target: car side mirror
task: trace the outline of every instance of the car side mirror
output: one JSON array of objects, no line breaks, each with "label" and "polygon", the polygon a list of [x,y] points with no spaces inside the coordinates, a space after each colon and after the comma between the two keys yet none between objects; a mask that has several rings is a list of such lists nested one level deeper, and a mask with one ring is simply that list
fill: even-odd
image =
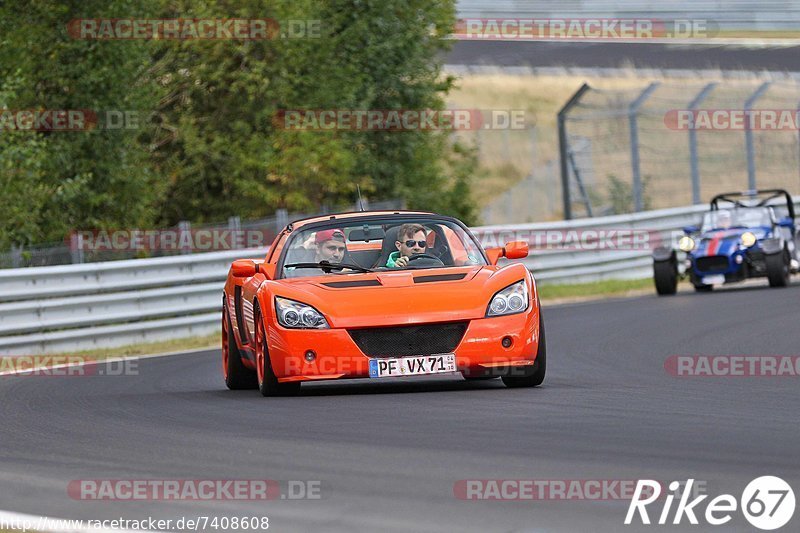
[{"label": "car side mirror", "polygon": [[778,221],[778,226],[788,228],[790,228],[794,226],[794,222],[792,218],[790,217],[784,217]]},{"label": "car side mirror", "polygon": [[489,265],[496,265],[501,257],[503,257],[504,252],[504,248],[496,247],[486,248],[485,251],[489,261]]},{"label": "car side mirror", "polygon": [[508,259],[519,259],[527,257],[529,254],[529,250],[528,243],[523,241],[514,241],[506,244],[504,248],[504,252],[503,255]]},{"label": "car side mirror", "polygon": [[233,276],[245,278],[254,276],[258,270],[258,268],[254,261],[247,259],[234,260],[231,267],[231,272]]},{"label": "car side mirror", "polygon": [[699,231],[699,227],[694,225],[688,225],[690,226],[685,226],[683,229],[684,234],[688,236],[688,235],[692,235],[698,233]]}]

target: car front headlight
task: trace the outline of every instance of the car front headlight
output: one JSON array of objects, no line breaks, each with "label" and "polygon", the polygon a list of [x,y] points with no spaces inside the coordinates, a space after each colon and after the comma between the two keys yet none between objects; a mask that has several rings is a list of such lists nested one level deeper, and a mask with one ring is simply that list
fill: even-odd
[{"label": "car front headlight", "polygon": [[321,313],[313,307],[309,305],[281,297],[276,297],[275,302],[276,312],[279,324],[284,327],[295,329],[325,329],[329,328],[327,321]]},{"label": "car front headlight", "polygon": [[742,245],[748,248],[752,247],[757,241],[757,238],[754,233],[748,231],[741,234],[741,239]]},{"label": "car front headlight", "polygon": [[682,236],[678,243],[678,246],[680,250],[687,253],[691,251],[695,248],[695,240],[688,236]]},{"label": "car front headlight", "polygon": [[487,317],[509,315],[523,312],[528,309],[529,302],[529,298],[527,286],[524,279],[503,289],[495,294],[492,298],[489,304],[486,315]]}]

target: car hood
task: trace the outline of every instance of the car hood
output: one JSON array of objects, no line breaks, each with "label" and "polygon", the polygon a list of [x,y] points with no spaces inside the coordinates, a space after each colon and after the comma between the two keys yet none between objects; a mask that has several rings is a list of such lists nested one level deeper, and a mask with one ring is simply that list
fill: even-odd
[{"label": "car hood", "polygon": [[492,266],[480,266],[411,270],[389,271],[359,274],[318,276],[268,282],[261,288],[276,296],[281,296],[312,305],[325,315],[331,327],[365,327],[465,320],[483,318],[490,300],[495,293],[511,284],[528,277],[528,273],[523,264],[514,264],[503,268]]},{"label": "car hood", "polygon": [[704,232],[697,241],[697,246],[692,255],[697,256],[730,255],[738,249],[742,234],[746,232],[750,232],[754,234],[759,241],[770,236],[770,228],[760,227],[744,228],[721,229]]}]

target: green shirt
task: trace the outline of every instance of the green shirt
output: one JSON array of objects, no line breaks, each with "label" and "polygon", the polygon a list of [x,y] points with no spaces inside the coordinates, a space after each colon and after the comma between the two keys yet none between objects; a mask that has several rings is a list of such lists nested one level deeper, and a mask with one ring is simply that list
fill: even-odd
[{"label": "green shirt", "polygon": [[397,252],[392,252],[389,256],[386,265],[386,267],[391,268],[398,268],[396,265],[396,261],[398,260],[400,256],[400,251],[395,251]]}]

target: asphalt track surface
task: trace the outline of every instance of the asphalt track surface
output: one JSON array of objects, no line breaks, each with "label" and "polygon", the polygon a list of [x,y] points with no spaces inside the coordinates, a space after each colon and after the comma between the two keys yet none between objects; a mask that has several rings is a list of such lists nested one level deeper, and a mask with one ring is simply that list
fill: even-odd
[{"label": "asphalt track surface", "polygon": [[730,45],[689,44],[615,43],[496,41],[458,41],[445,59],[445,64],[462,65],[522,66],[535,67],[630,68],[683,69],[702,70],[709,69],[763,71],[800,71],[800,47],[749,47]]},{"label": "asphalt track surface", "polygon": [[[122,377],[0,377],[0,510],[75,519],[267,515],[273,531],[674,531],[675,526],[622,526],[628,501],[465,501],[454,498],[453,483],[465,479],[613,479],[704,480],[711,495],[730,493],[737,497],[752,478],[776,474],[800,489],[800,378],[677,378],[665,373],[664,360],[672,354],[797,354],[800,347],[800,282],[787,289],[733,288],[707,294],[685,293],[666,298],[651,296],[545,308],[548,342],[548,377],[541,389],[506,389],[499,381],[467,382],[456,376],[419,379],[363,380],[305,385],[299,398],[263,398],[255,391],[228,392],[222,382],[218,351],[139,360],[139,375]],[[321,500],[250,502],[91,502],[69,499],[66,488],[71,479],[231,479],[320,480]],[[719,531],[751,531],[741,513]],[[797,512],[785,531],[797,531],[800,518]],[[685,530],[712,531],[703,525]]]}]

